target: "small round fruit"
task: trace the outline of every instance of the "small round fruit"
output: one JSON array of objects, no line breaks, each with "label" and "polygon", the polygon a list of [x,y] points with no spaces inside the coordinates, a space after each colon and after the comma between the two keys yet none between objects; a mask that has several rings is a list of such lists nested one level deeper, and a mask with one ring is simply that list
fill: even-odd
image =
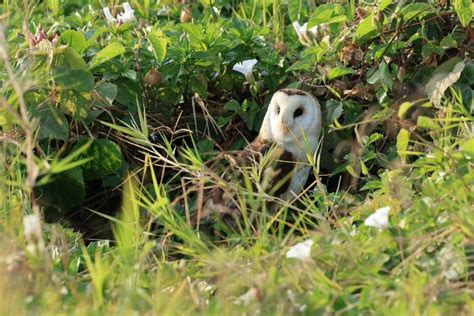
[{"label": "small round fruit", "polygon": [[192,15],[192,10],[190,8],[186,8],[181,11],[180,20],[182,23],[186,23],[191,22],[193,16]]},{"label": "small round fruit", "polygon": [[145,84],[151,86],[156,86],[160,84],[162,82],[163,78],[162,74],[157,70],[153,69],[152,69],[148,71],[149,72],[145,75],[144,80]]}]

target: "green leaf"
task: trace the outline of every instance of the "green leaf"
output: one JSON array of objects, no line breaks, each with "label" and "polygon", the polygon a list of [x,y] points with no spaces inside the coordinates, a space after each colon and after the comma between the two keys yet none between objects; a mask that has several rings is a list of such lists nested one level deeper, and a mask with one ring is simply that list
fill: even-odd
[{"label": "green leaf", "polygon": [[430,4],[423,2],[415,2],[417,3],[412,3],[404,7],[400,12],[400,14],[403,18],[404,22],[406,22],[416,17],[420,19],[429,14],[433,12],[432,8],[431,8]]},{"label": "green leaf", "polygon": [[441,47],[432,43],[428,43],[424,45],[423,44],[422,53],[423,58],[428,58],[432,56],[430,55],[436,54],[440,56],[442,56],[444,53],[444,49]]},{"label": "green leaf", "polygon": [[63,67],[58,67],[54,69],[53,76],[56,84],[66,89],[73,89],[80,92],[88,92],[92,91],[94,84],[94,78],[91,72],[81,69],[75,69],[69,70]]},{"label": "green leaf", "polygon": [[288,0],[287,6],[288,10],[288,14],[291,22],[298,21],[305,13],[305,8],[303,4],[303,1],[299,0]]},{"label": "green leaf", "polygon": [[112,59],[125,53],[125,48],[119,43],[111,43],[100,51],[95,55],[91,62],[91,68],[95,67]]},{"label": "green leaf", "polygon": [[118,91],[117,85],[107,82],[101,82],[95,89],[99,95],[106,99],[110,104],[113,102],[117,95],[117,91]]},{"label": "green leaf", "polygon": [[315,64],[315,60],[314,60],[311,58],[303,58],[305,59],[301,59],[292,64],[291,66],[286,69],[286,72],[292,71],[303,70],[307,71],[312,69],[313,68]]},{"label": "green leaf", "polygon": [[238,112],[240,109],[240,105],[238,101],[234,100],[231,100],[224,104],[224,109],[228,110],[229,111]]},{"label": "green leaf", "polygon": [[464,141],[462,145],[460,147],[461,151],[463,152],[472,158],[474,158],[474,139],[470,139],[465,141]]},{"label": "green leaf", "polygon": [[72,30],[68,30],[61,34],[61,43],[67,45],[73,49],[78,53],[80,53],[86,48],[87,44],[86,38],[85,37],[83,33],[78,31]]},{"label": "green leaf", "polygon": [[45,212],[57,211],[62,212],[69,210],[74,207],[80,205],[84,200],[86,196],[86,192],[81,168],[76,168],[60,173],[47,183],[35,188],[35,194],[38,198],[40,205],[45,206]]},{"label": "green leaf", "polygon": [[[439,106],[441,103],[441,99],[444,95],[445,91],[459,79],[463,70],[465,66],[464,61],[460,61],[455,64],[451,71],[436,71],[432,78],[428,82],[426,85],[426,91],[428,96],[435,106]],[[446,69],[446,65],[452,66],[452,61],[448,61],[438,68]]]},{"label": "green leaf", "polygon": [[360,23],[357,28],[354,38],[357,42],[359,46],[374,38],[378,35],[377,26],[373,23],[373,19],[374,15],[372,14],[364,18]]},{"label": "green leaf", "polygon": [[166,56],[168,40],[167,39],[162,37],[162,33],[159,31],[152,31],[148,36],[148,38],[157,58],[160,62],[164,60]]},{"label": "green leaf", "polygon": [[328,79],[331,80],[349,74],[354,74],[355,72],[355,70],[351,68],[342,66],[340,66],[330,70],[328,74]]},{"label": "green leaf", "polygon": [[381,12],[382,11],[386,8],[391,4],[392,4],[393,0],[378,0],[378,8]]},{"label": "green leaf", "polygon": [[100,35],[108,30],[108,28],[104,26],[101,27],[95,30],[95,33],[89,38],[87,40],[86,48],[91,46],[95,44],[97,40]]},{"label": "green leaf", "polygon": [[413,103],[411,102],[404,102],[400,105],[398,113],[398,117],[401,119],[403,119],[406,113],[413,105]]},{"label": "green leaf", "polygon": [[439,46],[440,46],[444,49],[450,48],[454,48],[457,47],[457,43],[455,39],[454,39],[452,35],[446,35],[441,41]]},{"label": "green leaf", "polygon": [[65,51],[64,52],[65,60],[70,69],[80,69],[87,70],[88,68],[87,64],[85,62],[78,52],[71,48],[72,47],[67,47]]},{"label": "green leaf", "polygon": [[61,93],[61,100],[60,104],[63,109],[73,116],[74,119],[81,121],[87,118],[90,109],[89,105],[90,105],[89,99],[84,96],[80,93],[78,93],[73,90],[67,90]]},{"label": "green leaf", "polygon": [[471,6],[472,2],[471,0],[454,0],[454,8],[460,20],[461,24],[465,27],[470,23],[473,14]]},{"label": "green leaf", "polygon": [[[112,141],[105,139],[95,139],[87,150],[80,158],[92,158],[91,160],[82,166],[84,178],[87,180],[92,179],[97,179],[102,178],[116,171],[121,167],[123,158],[120,148],[117,144]],[[76,144],[75,149],[88,140],[83,139]]]},{"label": "green leaf", "polygon": [[431,118],[424,116],[419,116],[417,120],[417,126],[423,128],[434,130],[439,130],[440,128],[440,126]]},{"label": "green leaf", "polygon": [[332,99],[331,99],[327,101],[325,105],[326,109],[326,120],[329,122],[333,122],[333,121],[338,119],[342,114],[344,109],[343,108],[343,103],[339,101]]},{"label": "green leaf", "polygon": [[367,78],[367,82],[371,84],[374,84],[378,82],[382,84],[385,87],[391,90],[393,85],[393,81],[392,76],[388,67],[387,63],[383,62],[382,62],[376,70]]},{"label": "green leaf", "polygon": [[317,7],[314,11],[311,17],[308,22],[308,28],[321,24],[325,23],[329,24],[334,23],[339,23],[344,22],[348,20],[344,14],[344,10],[340,4],[335,4],[332,3],[328,4],[324,4]]},{"label": "green leaf", "polygon": [[397,142],[396,144],[397,152],[403,162],[405,162],[406,161],[407,151],[411,134],[407,129],[402,128],[399,132],[397,136]]},{"label": "green leaf", "polygon": [[62,112],[58,112],[55,108],[49,106],[39,110],[34,116],[39,119],[38,139],[56,139],[66,141],[69,137],[69,125],[67,120],[65,116]]}]

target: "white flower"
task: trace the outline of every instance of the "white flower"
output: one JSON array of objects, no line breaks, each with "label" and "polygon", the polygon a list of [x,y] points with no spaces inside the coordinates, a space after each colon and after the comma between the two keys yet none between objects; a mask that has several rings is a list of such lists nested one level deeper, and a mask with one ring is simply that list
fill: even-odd
[{"label": "white flower", "polygon": [[136,20],[135,16],[134,15],[134,11],[128,2],[125,2],[123,5],[124,9],[124,13],[118,15],[118,20],[123,23],[132,22]]},{"label": "white flower", "polygon": [[24,216],[23,220],[24,230],[25,236],[27,239],[36,240],[41,237],[41,222],[39,216],[36,214],[32,214]]},{"label": "white flower", "polygon": [[253,68],[258,61],[256,59],[252,59],[250,60],[246,60],[240,63],[235,64],[232,69],[241,73],[245,76],[248,81],[251,81],[253,78],[252,72]]},{"label": "white flower", "polygon": [[328,46],[330,38],[328,28],[326,24],[317,25],[312,27],[313,28],[308,29],[308,22],[301,25],[296,21],[292,24],[296,32],[301,43],[306,46],[310,46],[321,41],[327,42]]},{"label": "white flower", "polygon": [[294,258],[303,261],[307,261],[311,259],[311,248],[314,242],[310,239],[307,240],[299,243],[295,245],[287,251],[286,256],[288,258]]},{"label": "white flower", "polygon": [[110,7],[104,7],[103,10],[103,12],[108,23],[115,23],[117,20],[113,17],[109,8]]},{"label": "white flower", "polygon": [[388,206],[379,209],[374,212],[376,213],[371,214],[364,222],[365,225],[368,226],[382,229],[390,227],[389,226],[388,215],[391,208],[392,207]]},{"label": "white flower", "polygon": [[41,252],[44,248],[44,242],[42,238],[41,226],[41,222],[40,217],[36,214],[32,214],[24,216],[23,221],[24,231],[27,243],[27,250],[32,253]]},{"label": "white flower", "polygon": [[313,42],[313,39],[317,39],[318,37],[318,26],[315,26],[308,30],[308,23],[304,23],[302,26],[296,21],[292,24],[296,32],[301,43],[306,46],[310,46]]}]

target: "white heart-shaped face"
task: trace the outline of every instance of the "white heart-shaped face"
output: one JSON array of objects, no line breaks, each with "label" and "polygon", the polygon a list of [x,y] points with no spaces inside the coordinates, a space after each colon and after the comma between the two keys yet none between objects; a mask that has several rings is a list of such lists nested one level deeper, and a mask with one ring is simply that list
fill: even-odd
[{"label": "white heart-shaped face", "polygon": [[[319,104],[315,98],[304,91],[291,89],[285,89],[276,92],[273,96],[270,103],[262,126],[261,135],[263,139],[269,140],[275,142],[285,148],[293,148],[295,143],[303,143],[305,139],[316,146],[321,130],[321,112]],[[312,148],[313,152],[317,148]]]}]

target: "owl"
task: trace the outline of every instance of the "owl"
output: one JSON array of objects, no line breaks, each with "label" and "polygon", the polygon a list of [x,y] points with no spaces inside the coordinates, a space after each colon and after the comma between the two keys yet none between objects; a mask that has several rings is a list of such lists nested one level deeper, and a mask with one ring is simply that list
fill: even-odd
[{"label": "owl", "polygon": [[[227,160],[231,162],[232,176],[229,182],[237,179],[244,180],[237,174],[247,167],[256,164],[261,166],[263,170],[259,179],[254,179],[259,185],[260,189],[264,189],[267,193],[287,201],[302,191],[312,167],[309,163],[310,159],[315,153],[319,144],[319,138],[321,131],[321,111],[319,103],[315,97],[304,91],[296,89],[283,89],[276,92],[272,97],[257,138],[244,149],[227,156]],[[198,207],[198,220],[206,217],[213,213],[224,214],[238,214],[238,203],[233,190],[223,188],[219,186],[211,191],[203,201],[202,207]],[[229,167],[222,176],[224,178],[229,177]]]}]

